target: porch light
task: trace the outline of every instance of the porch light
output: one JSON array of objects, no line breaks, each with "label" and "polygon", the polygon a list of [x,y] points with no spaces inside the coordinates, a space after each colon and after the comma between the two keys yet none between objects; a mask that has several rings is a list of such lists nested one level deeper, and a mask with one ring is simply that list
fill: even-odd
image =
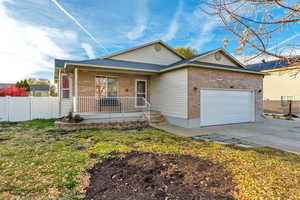
[{"label": "porch light", "polygon": [[198,88],[197,87],[193,87],[193,90],[196,91],[197,91]]}]

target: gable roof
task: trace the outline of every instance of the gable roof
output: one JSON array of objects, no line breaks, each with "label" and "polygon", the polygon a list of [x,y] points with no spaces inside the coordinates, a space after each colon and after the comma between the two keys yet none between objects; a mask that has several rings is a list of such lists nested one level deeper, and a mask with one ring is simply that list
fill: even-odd
[{"label": "gable roof", "polygon": [[[113,54],[106,56],[102,58],[86,60],[78,61],[67,60],[55,59],[55,68],[63,68],[69,65],[85,66],[94,67],[101,67],[113,69],[117,69],[139,71],[155,72],[159,73],[183,67],[190,66],[206,68],[210,68],[224,70],[236,71],[248,73],[261,74],[265,74],[250,69],[246,69],[242,63],[241,63],[228,52],[222,48],[215,49],[200,54],[188,59],[184,59],[183,56],[178,53],[173,49],[160,40],[149,43],[130,49]],[[147,63],[110,59],[108,58],[118,55],[154,44],[159,43],[167,48],[175,54],[179,56],[181,59],[180,61],[173,63],[169,65],[162,65]],[[237,63],[240,67],[235,66],[212,63],[197,61],[197,59],[209,55],[219,51],[221,51],[224,55],[229,57],[233,62]]]},{"label": "gable roof", "polygon": [[220,51],[225,55],[228,57],[234,62],[238,65],[239,65],[244,68],[245,68],[245,65],[242,63],[237,59],[233,56],[227,51],[223,48],[219,48],[215,49],[202,53],[192,57],[193,58],[189,58],[193,61],[194,61],[202,57],[210,55],[215,53],[219,51]]},{"label": "gable roof", "polygon": [[185,57],[176,51],[171,47],[165,43],[161,40],[157,40],[155,41],[154,41],[141,45],[131,48],[114,53],[111,54],[100,58],[100,59],[104,59],[113,57],[119,55],[129,52],[139,49],[155,44],[160,44],[170,51],[171,52],[177,56],[182,59],[185,59]]},{"label": "gable roof", "polygon": [[80,61],[60,60],[56,59],[55,62],[57,68],[64,68],[64,66],[69,65],[87,66],[92,67],[102,67],[114,69],[130,70],[137,71],[157,72],[158,73],[173,70],[183,67],[190,66],[205,68],[217,69],[224,70],[235,71],[248,73],[261,74],[265,74],[260,72],[235,66],[226,65],[214,63],[202,62],[198,61],[194,61],[191,59],[187,59],[168,65],[160,65],[144,63],[134,62],[122,61],[110,59],[96,59]]}]

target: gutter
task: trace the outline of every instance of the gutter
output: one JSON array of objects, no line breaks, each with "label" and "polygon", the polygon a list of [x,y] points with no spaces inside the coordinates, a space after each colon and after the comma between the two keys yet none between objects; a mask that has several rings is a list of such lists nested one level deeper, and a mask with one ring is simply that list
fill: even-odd
[{"label": "gutter", "polygon": [[[261,75],[266,75],[269,73],[253,71],[242,69],[237,69],[222,67],[218,67],[210,66],[202,64],[201,65],[199,64],[185,63],[180,65],[179,65],[163,69],[158,71],[159,70],[153,70],[135,69],[123,67],[117,67],[103,66],[103,68],[112,69],[122,70],[135,71],[150,72],[155,73],[166,72],[172,70],[190,66],[195,67],[212,69],[230,71],[234,71],[243,73],[247,73]],[[99,68],[99,65],[82,64],[76,63],[65,63],[64,66],[65,69],[68,66],[66,65],[71,65],[85,67],[90,67]]]},{"label": "gutter", "polygon": [[201,64],[203,65],[188,63],[184,63],[186,64],[183,64],[176,66],[168,68],[161,70],[160,71],[160,72],[164,72],[180,68],[185,67],[191,66],[195,67],[204,68],[221,70],[232,71],[240,72],[244,73],[248,73],[261,75],[265,75],[268,73],[260,72],[252,71],[240,69],[233,69],[222,67],[216,67],[205,65]]},{"label": "gutter", "polygon": [[93,67],[97,68],[101,67],[109,69],[117,69],[122,70],[137,71],[149,72],[153,72],[157,73],[160,71],[154,70],[150,70],[140,69],[136,69],[124,67],[119,67],[103,66],[95,65],[87,64],[71,63],[67,63],[67,61],[64,65],[64,69],[65,67],[66,69],[67,65],[71,65],[83,67]]}]

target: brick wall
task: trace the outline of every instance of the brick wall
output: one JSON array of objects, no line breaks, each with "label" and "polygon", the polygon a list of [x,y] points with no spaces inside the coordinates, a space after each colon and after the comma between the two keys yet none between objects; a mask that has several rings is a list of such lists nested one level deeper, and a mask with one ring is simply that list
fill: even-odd
[{"label": "brick wall", "polygon": [[[263,92],[258,93],[258,90],[263,89],[263,76],[254,74],[243,73],[230,71],[210,69],[198,68],[193,67],[189,67],[188,70],[188,115],[189,119],[198,118],[200,117],[200,89],[211,88],[218,88],[231,89],[232,86],[234,90],[235,89],[248,89],[256,91],[256,115],[261,115],[263,111]],[[197,91],[194,91],[193,87],[197,87]]]},{"label": "brick wall", "polygon": [[118,73],[102,72],[84,71],[79,70],[78,73],[78,96],[95,96],[95,77],[98,75],[110,76],[114,76],[118,78],[118,86],[119,84],[118,92],[118,96],[127,96],[134,97],[135,93],[135,80],[138,79],[143,79],[147,80],[148,86],[148,94],[149,92],[149,85],[150,83],[149,76],[145,75],[128,74]]}]

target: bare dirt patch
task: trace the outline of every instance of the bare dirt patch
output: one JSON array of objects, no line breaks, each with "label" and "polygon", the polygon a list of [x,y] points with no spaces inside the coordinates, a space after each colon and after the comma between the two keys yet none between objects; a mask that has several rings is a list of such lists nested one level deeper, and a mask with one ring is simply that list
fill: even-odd
[{"label": "bare dirt patch", "polygon": [[226,172],[222,166],[218,164],[214,164],[208,160],[204,160],[186,155],[172,155],[147,153],[131,152],[123,158],[118,157],[105,160],[96,164],[93,168],[88,171],[91,173],[90,184],[86,192],[86,199],[100,200],[101,199],[111,200],[120,199],[167,200],[228,200],[233,200],[232,192],[234,187],[230,173]]}]

